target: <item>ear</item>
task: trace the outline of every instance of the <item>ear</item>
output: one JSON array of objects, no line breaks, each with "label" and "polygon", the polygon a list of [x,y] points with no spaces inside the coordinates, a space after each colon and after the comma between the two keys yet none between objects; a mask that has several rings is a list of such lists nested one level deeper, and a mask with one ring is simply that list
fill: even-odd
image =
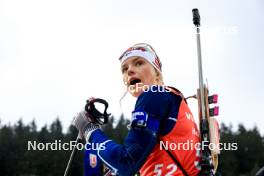
[{"label": "ear", "polygon": [[159,77],[160,75],[160,74],[157,70],[156,72],[156,76]]},{"label": "ear", "polygon": [[159,83],[161,79],[160,74],[160,73],[156,71],[156,80],[155,78],[156,83]]},{"label": "ear", "polygon": [[160,84],[163,84],[163,80],[161,72],[160,72],[156,70],[155,69],[156,73],[156,82]]},{"label": "ear", "polygon": [[160,79],[160,75],[161,77],[159,70],[158,72],[155,68],[156,76],[157,78],[155,79]]}]

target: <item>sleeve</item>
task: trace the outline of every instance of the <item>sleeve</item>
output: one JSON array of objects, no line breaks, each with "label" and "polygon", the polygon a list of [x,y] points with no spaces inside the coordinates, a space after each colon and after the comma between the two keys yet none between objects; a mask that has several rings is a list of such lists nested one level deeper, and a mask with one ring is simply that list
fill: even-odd
[{"label": "sleeve", "polygon": [[101,130],[95,130],[92,134],[90,140],[91,143],[97,143],[101,146],[97,151],[98,155],[102,161],[116,173],[123,176],[135,174],[140,168],[144,163],[146,159],[153,149],[157,142],[157,134],[160,124],[161,119],[165,117],[170,105],[170,103],[166,92],[155,92],[149,91],[141,94],[136,103],[135,108],[132,114],[132,124],[131,129],[128,134],[125,140],[124,144],[118,144],[111,140],[107,138]]},{"label": "sleeve", "polygon": [[86,146],[87,149],[85,149],[84,158],[84,176],[93,176],[100,175],[100,174],[102,171],[102,162],[99,158],[97,154],[97,151],[92,149],[94,147],[92,146]]}]

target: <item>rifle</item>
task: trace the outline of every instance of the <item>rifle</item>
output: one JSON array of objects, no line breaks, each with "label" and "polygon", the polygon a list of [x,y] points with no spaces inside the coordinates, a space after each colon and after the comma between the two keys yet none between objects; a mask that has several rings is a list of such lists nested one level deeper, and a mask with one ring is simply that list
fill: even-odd
[{"label": "rifle", "polygon": [[[203,78],[202,59],[201,53],[200,30],[200,17],[198,9],[192,9],[193,17],[193,22],[196,28],[197,47],[198,61],[199,86],[197,90],[197,95],[195,96],[198,100],[199,125],[200,129],[201,143],[201,170],[200,175],[205,176],[211,176],[215,175],[217,169],[218,163],[218,155],[220,154],[219,145],[219,128],[217,120],[213,117],[218,115],[220,107],[216,106],[210,109],[209,104],[213,104],[217,103],[218,99],[218,95],[217,94],[209,96],[208,86],[204,84]],[[213,149],[210,148],[211,144],[214,144],[215,148]]]}]

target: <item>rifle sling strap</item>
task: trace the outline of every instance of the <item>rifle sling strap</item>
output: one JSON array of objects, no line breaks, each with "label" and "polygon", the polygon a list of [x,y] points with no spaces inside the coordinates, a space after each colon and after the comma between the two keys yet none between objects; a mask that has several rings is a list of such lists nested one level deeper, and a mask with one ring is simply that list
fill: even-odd
[{"label": "rifle sling strap", "polygon": [[181,170],[184,175],[184,176],[188,176],[187,172],[185,170],[180,163],[173,155],[170,151],[171,150],[166,150],[164,146],[162,145],[163,148],[166,152],[172,159]]}]

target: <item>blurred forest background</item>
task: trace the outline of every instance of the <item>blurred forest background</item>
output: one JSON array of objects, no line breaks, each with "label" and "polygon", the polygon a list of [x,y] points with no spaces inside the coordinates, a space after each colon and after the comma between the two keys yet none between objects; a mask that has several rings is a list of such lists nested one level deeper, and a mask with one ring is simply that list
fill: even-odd
[{"label": "blurred forest background", "polygon": [[[39,128],[34,120],[28,124],[24,124],[22,120],[20,120],[13,125],[0,123],[0,176],[13,176],[17,175],[24,176],[59,176],[63,174],[67,164],[71,151],[55,150],[32,150],[28,151],[28,141],[37,141],[37,143],[44,143],[53,142],[60,139],[62,143],[76,140],[77,132],[74,127],[70,126],[64,134],[61,122],[58,118],[48,126],[46,125]],[[221,124],[221,142],[238,143],[238,150],[234,151],[222,151],[219,160],[219,174],[226,176],[253,176],[264,164],[264,137],[260,135],[259,131],[256,127],[252,129],[246,129],[241,123],[238,127],[238,131],[234,131],[231,125]],[[116,126],[113,126],[114,119],[112,119],[103,127],[104,133],[118,143],[122,143],[128,131],[127,126],[128,122],[122,115]],[[73,175],[79,176],[83,175],[83,161],[84,151],[79,151],[74,161],[72,171]]]}]

